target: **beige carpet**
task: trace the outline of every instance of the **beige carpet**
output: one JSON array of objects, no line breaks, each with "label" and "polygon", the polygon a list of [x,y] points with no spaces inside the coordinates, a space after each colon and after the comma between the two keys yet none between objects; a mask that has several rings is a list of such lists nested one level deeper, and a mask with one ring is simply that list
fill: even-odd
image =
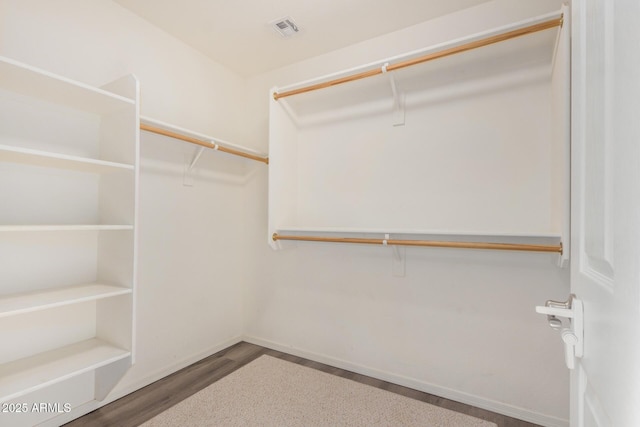
[{"label": "beige carpet", "polygon": [[232,373],[145,423],[143,427],[240,426],[388,426],[497,427],[494,423],[441,408],[396,394],[272,357],[264,355]]}]

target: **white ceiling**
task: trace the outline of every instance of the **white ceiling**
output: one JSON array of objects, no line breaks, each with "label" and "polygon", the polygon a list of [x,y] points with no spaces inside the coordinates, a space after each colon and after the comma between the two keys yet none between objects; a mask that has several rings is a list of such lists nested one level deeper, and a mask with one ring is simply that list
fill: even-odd
[{"label": "white ceiling", "polygon": [[[113,0],[148,21],[243,76],[251,76],[403,28],[488,1],[484,0]],[[285,16],[291,16],[301,29],[300,33],[289,39],[282,38],[266,23]]]}]

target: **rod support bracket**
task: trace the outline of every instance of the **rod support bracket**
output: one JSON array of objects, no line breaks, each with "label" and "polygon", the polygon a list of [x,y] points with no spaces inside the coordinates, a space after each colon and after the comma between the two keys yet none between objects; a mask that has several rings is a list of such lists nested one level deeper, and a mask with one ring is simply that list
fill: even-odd
[{"label": "rod support bracket", "polygon": [[406,247],[402,246],[393,245],[392,248],[393,252],[392,257],[392,272],[394,277],[405,277],[406,271]]},{"label": "rod support bracket", "polygon": [[398,90],[394,75],[387,70],[389,63],[387,62],[381,66],[382,73],[388,75],[393,98],[393,117],[392,122],[393,126],[405,126],[405,120],[404,94]]},{"label": "rod support bracket", "polygon": [[185,156],[184,172],[183,181],[183,185],[186,186],[192,187],[194,184],[195,167],[202,154],[204,151],[205,147],[199,145],[196,149],[190,159],[188,159],[186,153]]}]

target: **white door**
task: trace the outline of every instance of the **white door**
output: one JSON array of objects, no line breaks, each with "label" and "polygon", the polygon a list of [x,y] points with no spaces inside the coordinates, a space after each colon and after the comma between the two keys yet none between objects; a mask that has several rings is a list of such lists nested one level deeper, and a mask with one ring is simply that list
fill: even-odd
[{"label": "white door", "polygon": [[573,0],[572,5],[572,193],[571,291],[584,303],[584,357],[576,360],[576,366],[571,375],[571,426],[597,426],[630,427],[640,426],[640,66],[640,0]]}]

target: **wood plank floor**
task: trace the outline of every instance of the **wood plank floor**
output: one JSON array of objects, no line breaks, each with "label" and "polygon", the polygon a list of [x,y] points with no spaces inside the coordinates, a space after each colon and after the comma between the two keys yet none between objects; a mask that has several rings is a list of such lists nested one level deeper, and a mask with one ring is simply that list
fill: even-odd
[{"label": "wood plank floor", "polygon": [[536,425],[419,391],[302,358],[252,344],[241,342],[185,368],[65,425],[69,427],[133,427],[141,424],[255,359],[265,354],[385,390],[496,423],[500,427],[536,427]]}]

